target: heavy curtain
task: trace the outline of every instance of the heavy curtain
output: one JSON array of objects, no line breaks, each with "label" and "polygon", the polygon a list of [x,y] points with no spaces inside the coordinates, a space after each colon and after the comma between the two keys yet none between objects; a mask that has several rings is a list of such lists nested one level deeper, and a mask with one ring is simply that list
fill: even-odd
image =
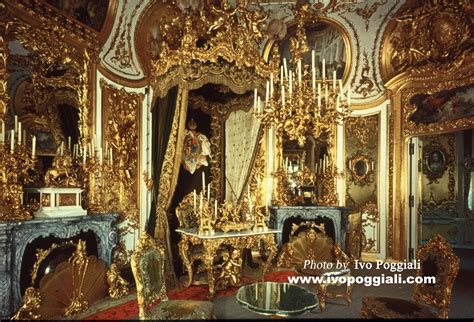
[{"label": "heavy curtain", "polygon": [[[179,91],[178,86],[172,87],[164,98],[158,98],[152,110],[152,177],[154,184],[153,186],[151,207],[146,230],[149,235],[158,238],[169,248],[169,230],[167,217],[157,218],[157,201],[161,183],[160,179],[167,149],[173,125],[173,120],[175,117],[178,104],[177,100]],[[176,276],[172,273],[167,275],[168,284],[174,284]],[[173,259],[168,256],[166,266],[168,273]]]},{"label": "heavy curtain", "polygon": [[155,107],[156,113],[153,118],[153,132],[156,137],[154,137],[153,151],[157,152],[153,159],[154,163],[154,198],[151,210],[147,231],[166,246],[167,255],[165,269],[167,287],[175,287],[177,284],[177,279],[172,265],[173,261],[172,250],[170,243],[170,232],[167,212],[170,206],[178,178],[179,167],[181,162],[187,107],[188,91],[180,86],[172,89],[163,100],[159,99]]},{"label": "heavy curtain", "polygon": [[250,111],[237,110],[230,113],[225,123],[225,178],[226,185],[225,194],[226,200],[237,202],[240,197],[250,171],[252,159],[256,145],[260,124]]}]

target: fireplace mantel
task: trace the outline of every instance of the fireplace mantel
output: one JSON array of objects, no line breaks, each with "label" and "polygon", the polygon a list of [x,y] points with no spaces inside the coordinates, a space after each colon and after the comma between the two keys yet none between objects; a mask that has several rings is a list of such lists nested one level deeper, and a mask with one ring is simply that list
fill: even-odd
[{"label": "fireplace mantel", "polygon": [[[270,207],[270,228],[276,229],[282,231],[285,220],[294,217],[299,217],[305,220],[313,220],[320,217],[328,218],[333,222],[335,231],[335,242],[340,244],[344,250],[345,244],[345,235],[347,224],[347,216],[350,209],[345,207],[321,206],[282,206],[280,207]],[[276,234],[277,242],[278,246],[281,246],[282,238],[282,234]]]},{"label": "fireplace mantel", "polygon": [[26,246],[37,238],[50,236],[62,239],[72,238],[82,232],[92,231],[96,237],[98,253],[98,257],[104,261],[107,267],[110,265],[112,257],[112,251],[116,246],[118,239],[116,227],[114,225],[118,218],[118,214],[104,214],[103,215],[83,216],[51,219],[47,218],[24,221],[0,222],[0,319],[9,319],[21,303],[22,295],[20,289],[20,276],[22,260]]}]

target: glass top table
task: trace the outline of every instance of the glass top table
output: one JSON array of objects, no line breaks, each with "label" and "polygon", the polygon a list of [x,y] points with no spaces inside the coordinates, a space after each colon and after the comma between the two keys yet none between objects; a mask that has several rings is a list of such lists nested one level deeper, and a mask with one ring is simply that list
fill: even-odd
[{"label": "glass top table", "polygon": [[261,314],[279,316],[285,316],[298,315],[314,309],[318,307],[319,303],[315,294],[299,286],[288,283],[266,282],[261,282],[248,285],[241,287],[237,292],[236,297],[239,304],[254,312]]}]

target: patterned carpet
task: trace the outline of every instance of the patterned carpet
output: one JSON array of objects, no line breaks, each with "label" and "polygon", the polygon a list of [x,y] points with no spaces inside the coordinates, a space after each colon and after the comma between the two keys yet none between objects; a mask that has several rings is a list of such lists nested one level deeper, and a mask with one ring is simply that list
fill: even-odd
[{"label": "patterned carpet", "polygon": [[[138,315],[138,304],[136,298],[136,294],[128,296],[120,301],[114,301],[108,300],[97,304],[92,308],[78,316],[74,319],[89,320],[117,320],[136,319]],[[207,300],[208,290],[208,285],[193,286],[168,292],[168,296],[169,300]],[[288,271],[282,271],[280,272],[272,272],[266,275],[266,281],[282,282],[286,282],[292,273]],[[220,298],[234,295],[237,291],[239,287],[232,287],[218,292],[217,292],[214,300]],[[251,277],[245,276],[241,279],[244,285],[253,283],[255,279]]]}]

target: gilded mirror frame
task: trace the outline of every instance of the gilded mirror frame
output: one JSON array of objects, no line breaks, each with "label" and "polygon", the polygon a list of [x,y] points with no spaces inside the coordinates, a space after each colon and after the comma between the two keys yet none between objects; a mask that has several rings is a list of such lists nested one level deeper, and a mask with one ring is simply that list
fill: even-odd
[{"label": "gilded mirror frame", "polygon": [[[345,69],[342,78],[343,85],[349,81],[349,77],[352,71],[353,65],[353,56],[352,43],[351,38],[347,30],[338,20],[325,16],[318,16],[314,18],[313,22],[319,22],[324,23],[336,29],[341,35],[344,42],[344,46],[346,61]],[[271,57],[271,52],[274,45],[277,44],[277,40],[271,39],[264,45],[263,54],[263,59],[268,63]],[[286,23],[288,32],[287,31],[287,35],[279,42],[284,42],[297,28],[297,20],[293,20]],[[308,20],[305,24],[306,30],[311,23]]]}]

